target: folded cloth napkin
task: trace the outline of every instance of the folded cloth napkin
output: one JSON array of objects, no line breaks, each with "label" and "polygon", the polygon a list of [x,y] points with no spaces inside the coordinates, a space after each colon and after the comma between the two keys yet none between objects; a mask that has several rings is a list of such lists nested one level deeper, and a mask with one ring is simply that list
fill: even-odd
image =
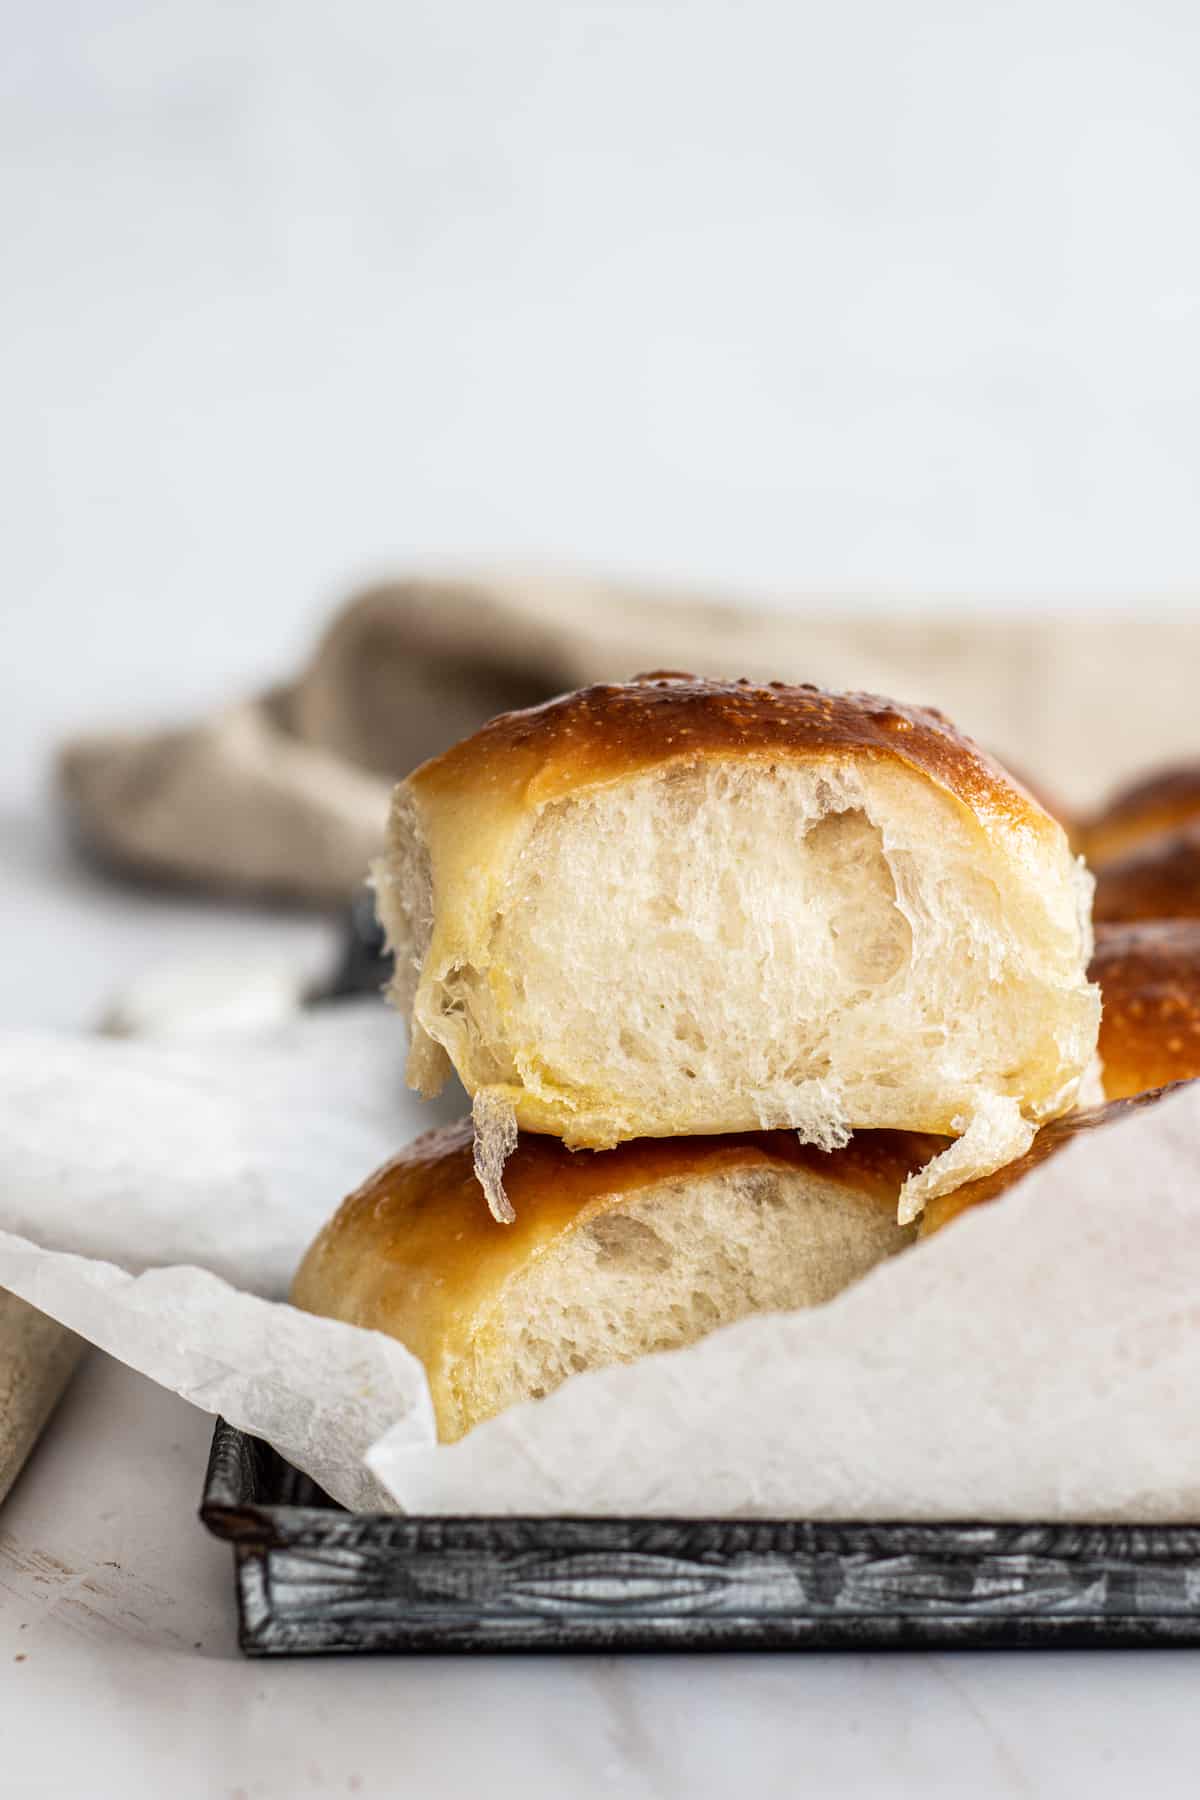
[{"label": "folded cloth napkin", "polygon": [[988,617],[965,605],[925,613],[813,600],[801,610],[756,610],[568,578],[494,576],[469,579],[413,579],[377,587],[354,599],[338,614],[298,679],[179,730],[92,734],[65,745],[59,760],[60,785],[78,841],[116,870],[327,906],[339,904],[356,887],[380,842],[391,782],[501,710],[533,704],[562,689],[666,667],[720,676],[813,681],[835,687],[860,687],[940,707],[989,747],[1075,804],[1093,799],[1132,763],[1196,753],[1193,674],[1200,649],[1200,618],[1123,615]]}]

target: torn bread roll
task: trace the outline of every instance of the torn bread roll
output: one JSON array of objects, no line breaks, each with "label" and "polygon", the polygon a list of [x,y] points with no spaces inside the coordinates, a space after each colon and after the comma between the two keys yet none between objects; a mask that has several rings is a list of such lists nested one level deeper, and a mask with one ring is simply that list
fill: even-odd
[{"label": "torn bread roll", "polygon": [[902,1133],[866,1133],[833,1155],[800,1144],[792,1132],[639,1141],[605,1153],[572,1153],[551,1136],[522,1135],[506,1169],[517,1222],[500,1226],[485,1209],[473,1171],[471,1124],[466,1121],[421,1137],[350,1196],[307,1252],[290,1296],[297,1307],[397,1337],[424,1363],[441,1439],[451,1441],[513,1402],[543,1396],[572,1373],[684,1345],[751,1312],[796,1309],[828,1300],[915,1236],[895,1221],[895,1198],[903,1179],[940,1146]]},{"label": "torn bread roll", "polygon": [[905,1185],[901,1216],[914,1217],[927,1197],[1024,1153],[1037,1122],[1071,1107],[1095,1047],[1100,1001],[1088,982],[1090,877],[1069,851],[1063,831],[1018,784],[938,713],[861,695],[663,675],[588,689],[498,720],[402,781],[394,797],[386,855],[374,871],[380,912],[397,959],[392,998],[412,1022],[408,1080],[431,1095],[455,1068],[475,1103],[481,1179],[497,1216],[511,1216],[499,1171],[516,1127],[560,1136],[571,1147],[606,1148],[632,1138],[791,1127],[807,1142],[833,1149],[858,1128],[919,1129],[959,1140]]},{"label": "torn bread roll", "polygon": [[1102,1013],[1099,1044],[1104,1094],[1110,1100],[1132,1096],[1177,1081],[1200,1077],[1200,922],[1199,918],[1098,925],[1090,973],[1101,989]]}]

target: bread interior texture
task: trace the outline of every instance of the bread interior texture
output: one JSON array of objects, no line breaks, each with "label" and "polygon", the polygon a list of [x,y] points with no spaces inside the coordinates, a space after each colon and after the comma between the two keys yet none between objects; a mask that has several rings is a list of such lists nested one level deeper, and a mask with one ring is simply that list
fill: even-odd
[{"label": "bread interior texture", "polygon": [[1020,853],[990,835],[967,808],[901,763],[710,761],[661,767],[548,802],[526,822],[470,933],[441,932],[435,922],[431,867],[415,809],[395,833],[381,883],[384,917],[398,954],[396,994],[414,1016],[411,1078],[428,1091],[440,1085],[448,1055],[471,1093],[511,1108],[521,1125],[599,1149],[636,1136],[794,1127],[804,1140],[833,1149],[856,1127],[895,1127],[961,1135],[941,1175],[926,1171],[908,1184],[907,1212],[919,1210],[923,1194],[997,1166],[1027,1148],[1035,1118],[1066,1107],[1094,1048],[1099,1002],[1081,974],[1090,948],[1090,876],[1029,832]]},{"label": "bread interior texture", "polygon": [[516,1401],[543,1397],[572,1374],[693,1343],[716,1328],[756,1312],[790,1310],[825,1302],[911,1240],[885,1203],[806,1173],[748,1168],[660,1184],[587,1210],[582,1222],[511,1279],[432,1382],[442,1436],[455,1437]]}]

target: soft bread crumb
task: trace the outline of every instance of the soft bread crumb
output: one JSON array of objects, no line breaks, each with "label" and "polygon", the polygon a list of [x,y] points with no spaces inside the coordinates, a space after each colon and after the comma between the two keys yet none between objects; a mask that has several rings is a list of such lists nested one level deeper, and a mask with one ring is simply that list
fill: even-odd
[{"label": "soft bread crumb", "polygon": [[521,804],[477,813],[462,798],[400,789],[378,891],[399,964],[392,994],[413,1020],[409,1077],[430,1093],[453,1064],[469,1093],[502,1092],[523,1129],[556,1135],[571,1148],[605,1149],[629,1139],[790,1127],[805,1141],[835,1147],[849,1130],[892,1128],[949,1134],[977,1123],[962,1151],[912,1187],[909,1204],[951,1177],[971,1178],[970,1146],[993,1168],[995,1130],[1019,1152],[1028,1136],[1013,1126],[1014,1106],[1032,1124],[1070,1106],[1095,1045],[1100,996],[1085,978],[1089,879],[1058,837],[995,827],[914,770],[887,760],[856,761],[835,751],[804,761],[687,758],[567,792],[523,790]]},{"label": "soft bread crumb", "polygon": [[1002,1096],[981,1096],[977,1110],[967,1119],[956,1119],[953,1126],[962,1133],[957,1140],[904,1182],[900,1192],[897,1215],[898,1223],[908,1225],[918,1218],[929,1200],[949,1193],[967,1181],[991,1173],[1028,1151],[1037,1127],[1023,1116],[1018,1101]]},{"label": "soft bread crumb", "polygon": [[517,1145],[518,1129],[512,1102],[502,1091],[486,1087],[478,1090],[473,1100],[472,1117],[474,1128],[473,1163],[475,1171],[491,1212],[498,1222],[508,1224],[515,1222],[516,1214],[504,1189],[502,1177],[505,1164]]},{"label": "soft bread crumb", "polygon": [[[796,1089],[796,1106],[808,1123],[797,1128],[797,1137],[802,1144],[811,1144],[828,1153],[843,1149],[850,1141],[853,1132],[846,1120],[843,1084],[839,1081],[815,1079]],[[760,1120],[762,1129],[773,1129],[776,1122],[767,1117]]]}]

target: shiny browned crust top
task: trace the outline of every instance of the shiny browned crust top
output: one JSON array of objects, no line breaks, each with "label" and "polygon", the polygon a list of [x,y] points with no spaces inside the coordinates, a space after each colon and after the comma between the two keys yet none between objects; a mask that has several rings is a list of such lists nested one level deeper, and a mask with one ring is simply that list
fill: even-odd
[{"label": "shiny browned crust top", "polygon": [[1128,924],[1098,925],[1089,978],[1101,985],[1102,1011],[1099,1044],[1107,1099],[1126,1097],[1173,1082],[1200,1077],[1200,920],[1170,919]]},{"label": "shiny browned crust top", "polygon": [[1200,817],[1200,761],[1161,768],[1119,790],[1088,823],[1083,844],[1089,861],[1096,866],[1141,842]]},{"label": "shiny browned crust top", "polygon": [[1035,1169],[1065,1147],[1080,1135],[1116,1122],[1144,1106],[1156,1104],[1172,1088],[1162,1087],[1132,1097],[1111,1100],[1102,1105],[1070,1113],[1048,1123],[1039,1130],[1026,1154],[989,1175],[983,1176],[929,1202],[922,1219],[919,1235],[922,1240],[929,1237],[965,1212],[1003,1196]]},{"label": "shiny browned crust top", "polygon": [[935,709],[901,704],[873,694],[830,692],[809,684],[722,682],[661,670],[620,685],[597,685],[572,692],[530,709],[501,715],[451,750],[423,765],[410,779],[416,788],[448,793],[465,784],[511,790],[515,771],[535,803],[660,763],[706,757],[786,758],[800,760],[840,753],[852,758],[886,759],[914,768],[956,797],[981,819],[1054,833],[1059,827],[1020,783]]},{"label": "shiny browned crust top", "polygon": [[1190,824],[1163,834],[1155,834],[1102,864],[1097,871],[1093,916],[1097,922],[1123,922],[1160,919],[1200,919],[1200,817]]}]

